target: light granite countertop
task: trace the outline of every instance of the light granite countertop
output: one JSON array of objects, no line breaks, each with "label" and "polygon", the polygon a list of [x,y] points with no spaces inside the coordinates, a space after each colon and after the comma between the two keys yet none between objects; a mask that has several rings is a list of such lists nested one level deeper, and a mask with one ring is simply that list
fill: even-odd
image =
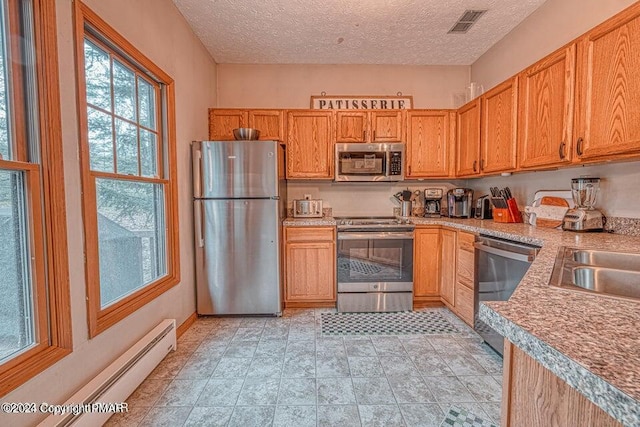
[{"label": "light granite countertop", "polygon": [[640,238],[608,233],[576,233],[551,229],[544,229],[522,224],[495,223],[489,220],[412,218],[415,225],[441,225],[468,231],[543,246],[540,252],[509,301],[481,304],[479,317],[508,339],[612,416],[626,426],[640,426],[640,303],[553,287],[548,284],[560,246],[591,248],[616,251],[640,252]]}]

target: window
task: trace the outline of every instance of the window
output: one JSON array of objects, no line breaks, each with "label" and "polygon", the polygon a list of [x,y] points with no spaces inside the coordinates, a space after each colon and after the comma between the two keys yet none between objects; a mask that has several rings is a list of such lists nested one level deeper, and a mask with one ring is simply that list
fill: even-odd
[{"label": "window", "polygon": [[54,0],[0,0],[0,273],[0,396],[5,394],[54,363],[71,351],[67,250],[64,204],[64,190],[61,149],[58,80],[57,76]]},{"label": "window", "polygon": [[76,38],[81,125],[82,129],[81,148],[87,277],[88,311],[90,335],[94,336],[120,320],[174,285],[178,283],[178,268],[175,160],[173,128],[173,80],[83,4],[76,1],[76,28],[80,28]]}]

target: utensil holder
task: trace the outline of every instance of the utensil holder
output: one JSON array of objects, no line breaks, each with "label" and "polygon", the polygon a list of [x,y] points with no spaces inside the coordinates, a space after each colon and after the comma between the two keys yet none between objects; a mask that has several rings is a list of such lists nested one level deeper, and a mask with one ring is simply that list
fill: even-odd
[{"label": "utensil holder", "polygon": [[413,202],[411,201],[402,201],[401,204],[401,216],[406,217],[411,216],[412,214]]}]

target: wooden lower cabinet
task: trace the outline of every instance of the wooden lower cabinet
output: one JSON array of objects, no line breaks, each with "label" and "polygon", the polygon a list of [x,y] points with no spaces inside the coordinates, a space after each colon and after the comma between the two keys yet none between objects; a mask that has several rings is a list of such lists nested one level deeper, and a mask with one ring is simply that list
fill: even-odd
[{"label": "wooden lower cabinet", "polygon": [[334,307],[336,302],[336,258],[335,227],[285,227],[285,248],[284,252],[285,270],[285,307]]},{"label": "wooden lower cabinet", "polygon": [[417,227],[414,232],[414,308],[423,307],[440,303],[440,290],[441,232],[440,227]]},{"label": "wooden lower cabinet", "polygon": [[456,253],[455,268],[456,272],[455,291],[455,301],[454,312],[468,324],[473,327],[475,314],[474,294],[475,278],[475,251],[474,244],[476,236],[474,234],[461,231],[457,231],[456,242]]},{"label": "wooden lower cabinet", "polygon": [[605,427],[622,425],[585,397],[509,341],[505,341],[501,423],[501,427],[517,427],[521,426],[536,427],[567,427],[582,426]]},{"label": "wooden lower cabinet", "polygon": [[440,292],[442,301],[452,310],[455,306],[455,294],[456,272],[456,231],[447,229],[441,229],[441,245],[442,249],[441,254],[441,265]]},{"label": "wooden lower cabinet", "polygon": [[455,286],[455,303],[454,312],[465,322],[472,327],[474,323],[474,290],[459,282]]}]

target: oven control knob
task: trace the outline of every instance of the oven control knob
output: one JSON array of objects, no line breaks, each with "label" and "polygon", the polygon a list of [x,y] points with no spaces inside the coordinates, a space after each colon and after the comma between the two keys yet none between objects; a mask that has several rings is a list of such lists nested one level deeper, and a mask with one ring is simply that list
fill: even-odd
[{"label": "oven control knob", "polygon": [[378,289],[378,285],[376,284],[377,285],[373,285],[373,289]]}]

